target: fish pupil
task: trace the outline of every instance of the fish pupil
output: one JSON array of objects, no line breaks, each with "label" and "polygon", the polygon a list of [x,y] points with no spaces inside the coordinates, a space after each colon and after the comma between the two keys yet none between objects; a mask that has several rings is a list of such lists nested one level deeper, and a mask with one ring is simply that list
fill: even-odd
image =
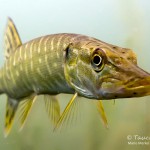
[{"label": "fish pupil", "polygon": [[100,56],[96,55],[95,57],[94,55],[93,62],[96,66],[99,66],[102,60]]},{"label": "fish pupil", "polygon": [[68,58],[69,52],[70,48],[69,50],[69,45],[66,49],[66,58]]}]

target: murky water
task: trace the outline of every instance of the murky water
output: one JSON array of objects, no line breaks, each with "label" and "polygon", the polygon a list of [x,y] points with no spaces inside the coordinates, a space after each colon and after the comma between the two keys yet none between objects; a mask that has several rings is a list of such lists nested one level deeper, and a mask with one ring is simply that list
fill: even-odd
[{"label": "murky water", "polygon": [[[150,72],[150,50],[149,46],[150,40],[150,2],[147,0],[121,0],[107,0],[103,1],[97,0],[65,0],[61,1],[55,0],[39,0],[35,1],[31,0],[16,0],[12,1],[6,0],[0,0],[0,53],[0,66],[2,66],[4,61],[4,54],[2,46],[2,38],[7,18],[8,15],[14,20],[20,35],[23,42],[25,42],[39,36],[48,34],[64,32],[85,34],[119,46],[128,47],[133,49],[137,55],[139,66]],[[80,121],[78,119],[76,124],[65,131],[53,133],[51,124],[46,114],[42,97],[39,97],[31,112],[24,128],[21,132],[18,132],[18,125],[16,121],[10,134],[6,139],[3,136],[3,131],[6,96],[1,94],[0,99],[0,149],[11,150],[42,150],[40,149],[49,150],[101,150],[110,149],[115,150],[119,149],[126,150],[148,150],[150,147],[150,140],[146,139],[142,140],[142,137],[150,137],[150,97],[148,96],[143,98],[125,99],[116,100],[115,106],[112,101],[105,101],[104,104],[109,123],[109,129],[107,130],[103,127],[94,105],[92,101],[80,98],[81,103],[80,112],[83,112]],[[58,95],[63,110],[71,96]],[[148,142],[146,143],[139,143],[141,142]]]}]

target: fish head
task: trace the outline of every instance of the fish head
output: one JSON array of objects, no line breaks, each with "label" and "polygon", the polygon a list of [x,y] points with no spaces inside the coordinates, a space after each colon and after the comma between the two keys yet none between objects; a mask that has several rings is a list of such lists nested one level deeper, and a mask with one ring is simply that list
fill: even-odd
[{"label": "fish head", "polygon": [[102,99],[102,100],[122,98],[137,97],[145,96],[150,94],[150,74],[145,71],[139,67],[138,67],[137,63],[136,56],[132,50],[126,48],[122,48],[105,43],[97,42],[93,41],[85,44],[80,43],[72,44],[67,48],[65,64],[65,75],[68,82],[81,96],[93,99]]}]

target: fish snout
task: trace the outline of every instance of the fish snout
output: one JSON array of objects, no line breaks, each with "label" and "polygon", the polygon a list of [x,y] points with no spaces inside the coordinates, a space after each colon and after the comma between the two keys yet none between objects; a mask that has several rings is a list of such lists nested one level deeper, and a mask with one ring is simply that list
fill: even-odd
[{"label": "fish snout", "polygon": [[110,78],[109,81],[106,81],[102,83],[100,92],[102,96],[102,99],[111,99],[122,98],[139,97],[150,95],[150,74],[143,70],[137,66],[133,66],[136,67],[132,69],[132,70],[124,72],[123,74],[120,74],[120,76],[118,80],[116,79]]}]

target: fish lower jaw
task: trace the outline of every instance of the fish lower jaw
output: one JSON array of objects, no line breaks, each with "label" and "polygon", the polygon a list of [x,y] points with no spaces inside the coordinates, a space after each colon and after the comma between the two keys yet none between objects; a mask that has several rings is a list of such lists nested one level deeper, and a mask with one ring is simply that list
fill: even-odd
[{"label": "fish lower jaw", "polygon": [[148,86],[141,86],[129,88],[121,88],[118,90],[113,89],[113,90],[110,91],[108,90],[102,92],[102,100],[116,99],[123,98],[128,98],[141,97],[150,95],[150,85]]}]

